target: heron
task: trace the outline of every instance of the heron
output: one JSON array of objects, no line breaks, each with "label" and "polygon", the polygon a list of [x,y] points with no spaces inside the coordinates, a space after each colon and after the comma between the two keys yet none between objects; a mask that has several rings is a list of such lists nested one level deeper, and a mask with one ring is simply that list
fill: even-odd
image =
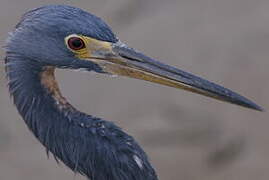
[{"label": "heron", "polygon": [[48,155],[52,153],[56,160],[62,162],[74,172],[79,173],[92,180],[157,180],[158,177],[146,154],[136,140],[125,132],[114,123],[85,113],[78,110],[68,102],[61,92],[55,77],[55,69],[81,69],[102,74],[123,76],[147,81],[188,91],[255,110],[262,111],[262,108],[246,98],[226,88],[192,74],[158,61],[126,45],[114,34],[109,26],[100,18],[86,11],[76,7],[65,5],[47,5],[26,12],[10,34],[5,47],[6,54],[5,63],[8,86],[13,102],[29,129],[45,148]]}]

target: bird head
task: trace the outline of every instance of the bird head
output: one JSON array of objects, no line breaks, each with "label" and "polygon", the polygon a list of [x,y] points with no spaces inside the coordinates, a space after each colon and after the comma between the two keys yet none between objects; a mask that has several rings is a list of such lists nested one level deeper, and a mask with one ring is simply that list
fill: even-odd
[{"label": "bird head", "polygon": [[101,73],[125,76],[148,81],[176,88],[182,89],[220,100],[257,110],[263,110],[259,106],[246,98],[228,89],[199,77],[160,62],[141,53],[129,47],[118,39],[109,27],[99,18],[78,8],[62,5],[51,5],[35,9],[26,13],[11,34],[7,44],[7,54],[19,56],[25,59],[32,61],[41,66],[52,66],[60,68],[84,69]]}]

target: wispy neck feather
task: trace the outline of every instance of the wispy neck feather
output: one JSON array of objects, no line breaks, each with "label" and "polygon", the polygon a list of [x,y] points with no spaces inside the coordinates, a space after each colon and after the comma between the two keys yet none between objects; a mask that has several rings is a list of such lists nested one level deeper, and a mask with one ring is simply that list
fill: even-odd
[{"label": "wispy neck feather", "polygon": [[[41,143],[45,146],[48,157],[51,151],[58,163],[58,158],[74,171],[79,171],[78,167],[79,159],[76,144],[72,142],[66,143],[69,149],[73,149],[72,153],[64,152],[67,148],[63,146],[63,142],[67,142],[65,135],[67,129],[70,129],[70,126],[78,124],[77,119],[93,119],[92,117],[76,110],[62,97],[56,83],[56,89],[48,89],[49,87],[48,83],[55,80],[51,69],[48,71],[47,67],[34,60],[23,59],[19,56],[7,55],[5,60],[6,66],[6,74],[7,74],[9,90],[15,105],[29,128]],[[51,77],[46,80],[46,75]],[[62,100],[60,102],[57,98]],[[57,92],[51,92],[53,91],[59,91]],[[53,78],[50,76],[53,75]]]},{"label": "wispy neck feather", "polygon": [[[19,112],[23,118],[30,129],[35,135],[46,147],[50,147],[52,144],[47,144],[48,140],[47,137],[48,133],[54,133],[48,131],[52,130],[58,131],[53,128],[58,126],[61,121],[66,121],[68,122],[72,115],[81,112],[79,112],[67,102],[60,92],[57,84],[54,77],[54,68],[49,68],[37,62],[30,60],[22,59],[18,56],[13,57],[7,56],[6,59],[6,70],[8,81],[9,90],[15,104]],[[49,122],[53,120],[53,123]]]}]

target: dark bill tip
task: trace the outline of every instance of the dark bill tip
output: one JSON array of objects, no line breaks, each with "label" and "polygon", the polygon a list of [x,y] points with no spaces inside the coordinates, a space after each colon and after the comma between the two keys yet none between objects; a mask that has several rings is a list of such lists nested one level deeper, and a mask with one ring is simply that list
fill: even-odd
[{"label": "dark bill tip", "polygon": [[218,86],[223,89],[224,89],[224,93],[217,93],[221,96],[220,99],[221,100],[228,102],[251,109],[256,110],[262,112],[265,110],[263,108],[252,101],[228,89],[222,87],[218,85],[216,86]]}]

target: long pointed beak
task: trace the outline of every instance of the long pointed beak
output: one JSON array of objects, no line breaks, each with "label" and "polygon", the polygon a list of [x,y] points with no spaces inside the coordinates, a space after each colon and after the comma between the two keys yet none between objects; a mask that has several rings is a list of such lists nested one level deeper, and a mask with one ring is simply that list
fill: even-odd
[{"label": "long pointed beak", "polygon": [[152,82],[172,87],[189,91],[213,98],[259,111],[264,111],[261,107],[244,97],[228,89],[204,79],[189,73],[183,71],[171,66],[164,64],[153,59],[147,56],[128,47],[124,44],[120,42],[111,45],[109,49],[104,52],[100,55],[100,50],[97,57],[90,60],[98,64],[104,72],[112,74],[120,75]]}]

